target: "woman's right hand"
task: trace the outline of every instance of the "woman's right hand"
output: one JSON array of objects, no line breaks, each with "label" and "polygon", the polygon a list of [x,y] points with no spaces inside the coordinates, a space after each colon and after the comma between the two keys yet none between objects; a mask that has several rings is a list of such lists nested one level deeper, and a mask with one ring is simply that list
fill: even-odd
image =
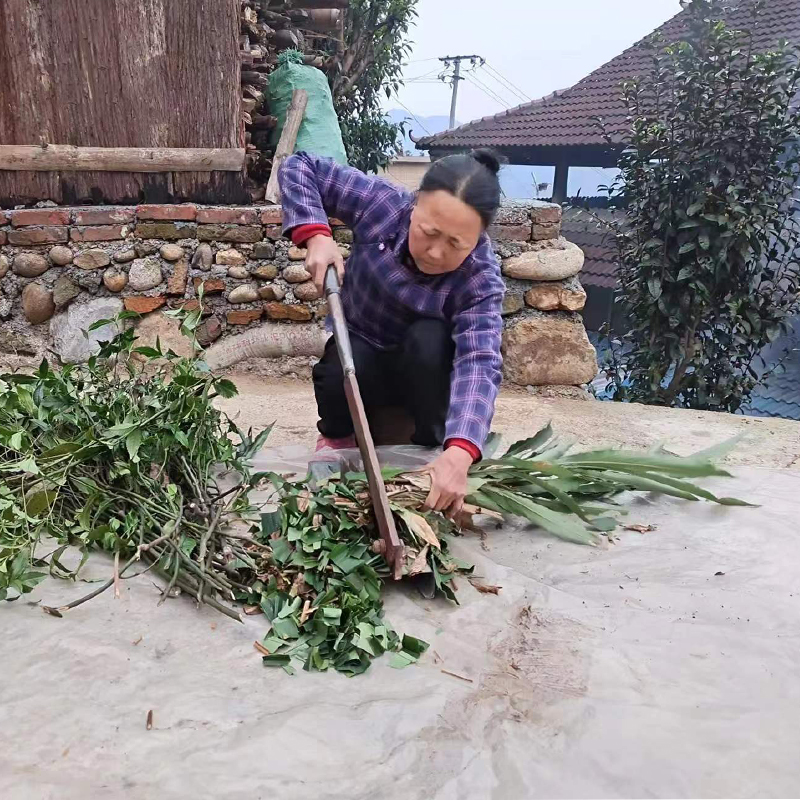
[{"label": "woman's right hand", "polygon": [[306,241],[307,253],[305,264],[320,294],[324,294],[323,284],[328,266],[335,264],[340,284],[344,277],[344,260],[336,242],[330,236],[322,235],[316,235]]}]

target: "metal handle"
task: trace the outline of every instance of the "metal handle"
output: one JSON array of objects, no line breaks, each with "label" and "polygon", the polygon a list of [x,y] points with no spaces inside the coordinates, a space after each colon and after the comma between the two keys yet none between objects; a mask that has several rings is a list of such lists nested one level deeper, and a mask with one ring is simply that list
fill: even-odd
[{"label": "metal handle", "polygon": [[345,375],[355,375],[355,368],[350,339],[340,294],[340,286],[335,265],[330,265],[327,269],[324,280],[324,293],[329,306],[329,312],[331,316],[334,336],[341,365]]},{"label": "metal handle", "polygon": [[324,280],[324,292],[326,299],[332,294],[338,294],[340,291],[340,287],[337,270],[334,264],[330,264],[327,268]]}]

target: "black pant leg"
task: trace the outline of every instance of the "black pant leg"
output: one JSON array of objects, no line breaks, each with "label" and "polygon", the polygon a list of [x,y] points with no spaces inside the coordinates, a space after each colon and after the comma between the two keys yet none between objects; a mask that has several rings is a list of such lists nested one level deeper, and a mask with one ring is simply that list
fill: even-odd
[{"label": "black pant leg", "polygon": [[[336,439],[347,437],[355,433],[344,390],[344,377],[334,337],[329,337],[322,359],[315,365],[312,372],[319,417],[318,429],[323,436]],[[383,405],[388,384],[385,373],[386,355],[359,337],[351,333],[350,338],[358,384],[366,410]]]},{"label": "black pant leg", "polygon": [[441,445],[444,440],[446,420],[449,408],[451,376],[455,349],[450,324],[440,320],[422,319],[412,323],[408,330],[399,358],[397,377],[404,388],[405,406],[414,419],[415,431],[412,441],[416,444],[430,447]]}]

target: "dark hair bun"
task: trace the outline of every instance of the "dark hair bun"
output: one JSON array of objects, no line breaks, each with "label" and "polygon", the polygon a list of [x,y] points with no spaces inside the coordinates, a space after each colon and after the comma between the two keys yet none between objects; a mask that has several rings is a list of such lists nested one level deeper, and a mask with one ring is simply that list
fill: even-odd
[{"label": "dark hair bun", "polygon": [[473,159],[487,168],[495,175],[499,173],[501,166],[501,159],[498,153],[493,150],[486,148],[482,148],[472,151],[470,155]]},{"label": "dark hair bun", "polygon": [[478,212],[485,227],[491,224],[500,204],[501,190],[498,174],[501,164],[501,160],[497,153],[488,149],[479,149],[469,154],[463,153],[446,156],[433,162],[423,178],[420,187],[421,192],[445,191],[461,200]]}]

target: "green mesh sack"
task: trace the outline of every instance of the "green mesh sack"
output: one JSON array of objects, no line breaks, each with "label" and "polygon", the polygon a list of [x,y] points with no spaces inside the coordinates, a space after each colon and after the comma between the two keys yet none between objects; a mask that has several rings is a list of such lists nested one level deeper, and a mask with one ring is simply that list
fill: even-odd
[{"label": "green mesh sack", "polygon": [[270,113],[277,117],[278,123],[272,134],[272,145],[276,145],[283,129],[293,92],[298,89],[305,89],[308,95],[308,102],[295,147],[295,152],[304,151],[320,156],[333,158],[342,165],[347,165],[347,158],[338,121],[327,79],[324,73],[318,69],[303,64],[303,56],[298,50],[286,50],[278,56],[278,67],[270,76],[268,94]]}]

